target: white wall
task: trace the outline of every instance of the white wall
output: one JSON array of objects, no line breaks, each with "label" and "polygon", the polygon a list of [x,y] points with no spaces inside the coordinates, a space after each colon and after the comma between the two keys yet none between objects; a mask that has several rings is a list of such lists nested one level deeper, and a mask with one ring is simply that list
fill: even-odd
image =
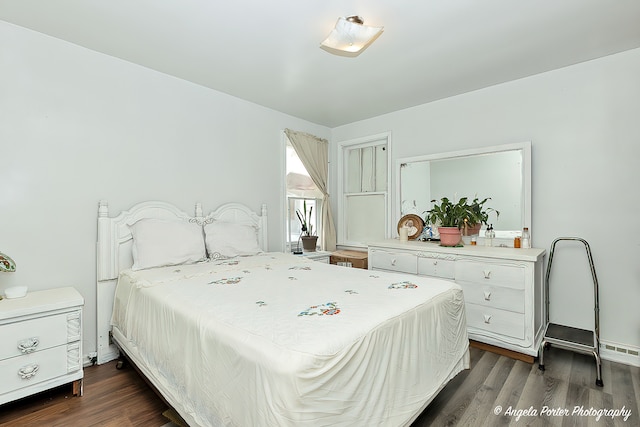
[{"label": "white wall", "polygon": [[[601,339],[640,348],[640,238],[636,232],[640,207],[640,76],[640,48],[600,59],[350,124],[332,130],[333,149],[332,158],[336,158],[335,148],[339,142],[388,131],[392,132],[392,154],[397,158],[532,140],[532,241],[534,246],[548,249],[555,238],[561,236],[580,236],[590,243],[600,286]],[[592,283],[583,247],[569,247],[561,258],[558,245],[551,280],[551,321],[591,328],[593,322]]]},{"label": "white wall", "polygon": [[328,138],[331,130],[266,108],[0,21],[0,250],[12,256],[17,264],[17,273],[0,275],[0,292],[9,286],[26,285],[32,290],[72,285],[85,297],[84,334],[84,353],[96,350],[95,246],[98,200],[109,200],[111,212],[116,213],[142,200],[166,200],[191,213],[196,201],[202,202],[205,212],[229,201],[242,202],[257,210],[266,202],[269,209],[270,247],[280,251],[283,238],[282,216],[283,153],[281,130],[287,127]]},{"label": "white wall", "polygon": [[[16,259],[19,271],[0,276],[0,289],[25,283],[33,290],[69,285],[76,286],[86,299],[84,352],[95,351],[95,243],[98,200],[107,199],[114,213],[144,199],[167,200],[190,212],[195,201],[201,201],[206,211],[230,200],[243,202],[257,210],[262,202],[270,207],[270,246],[278,251],[282,243],[282,144],[280,131],[287,127],[332,139],[334,149],[338,142],[391,131],[393,159],[441,152],[531,140],[533,159],[533,246],[546,248],[560,235],[580,235],[591,243],[601,289],[601,336],[606,340],[640,347],[640,242],[635,233],[636,212],[640,212],[638,159],[640,152],[640,49],[631,51],[340,127],[332,130],[0,21],[0,249]],[[552,288],[553,317],[582,325],[591,321],[590,281],[582,258],[565,263],[585,281],[581,286],[566,271],[554,276],[565,280]],[[333,151],[330,181],[335,195],[336,155]],[[620,230],[610,234],[609,223],[620,224]]]}]

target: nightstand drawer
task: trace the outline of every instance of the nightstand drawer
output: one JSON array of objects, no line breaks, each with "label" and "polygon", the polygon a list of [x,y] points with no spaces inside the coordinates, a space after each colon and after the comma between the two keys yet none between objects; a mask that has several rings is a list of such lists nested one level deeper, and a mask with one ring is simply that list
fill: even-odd
[{"label": "nightstand drawer", "polygon": [[18,356],[0,361],[0,371],[3,377],[0,383],[0,394],[13,391],[59,377],[62,377],[76,371],[80,372],[82,368],[79,343],[72,343],[74,344],[62,345],[27,355]]},{"label": "nightstand drawer", "polygon": [[81,335],[81,311],[74,311],[65,313],[18,322],[5,324],[0,329],[0,361],[12,357],[41,351],[53,347],[79,340]]}]

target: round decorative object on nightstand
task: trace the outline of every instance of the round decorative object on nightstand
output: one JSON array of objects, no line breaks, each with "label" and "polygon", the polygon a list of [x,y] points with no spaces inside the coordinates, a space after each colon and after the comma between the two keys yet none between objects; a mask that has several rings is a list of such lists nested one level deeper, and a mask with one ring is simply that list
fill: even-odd
[{"label": "round decorative object on nightstand", "polygon": [[20,298],[26,296],[27,292],[27,286],[14,286],[16,287],[12,287],[5,289],[4,293],[6,298],[9,299]]}]

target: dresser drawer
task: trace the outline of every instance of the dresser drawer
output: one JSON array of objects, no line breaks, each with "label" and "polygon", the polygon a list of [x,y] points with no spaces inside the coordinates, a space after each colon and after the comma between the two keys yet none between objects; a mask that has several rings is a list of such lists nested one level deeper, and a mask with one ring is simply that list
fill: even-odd
[{"label": "dresser drawer", "polygon": [[461,285],[463,290],[465,301],[471,303],[487,307],[491,307],[510,311],[518,313],[524,313],[525,309],[524,298],[525,300],[524,290],[508,288],[504,287],[487,285],[482,285],[474,283],[462,283]]},{"label": "dresser drawer", "polygon": [[0,371],[3,377],[0,383],[0,395],[42,382],[66,375],[70,373],[79,371],[82,369],[79,343],[73,343],[58,346],[30,354],[18,356],[0,361]]},{"label": "dresser drawer", "polygon": [[455,271],[455,261],[443,259],[424,257],[418,257],[417,264],[418,274],[420,275],[436,277],[448,279],[453,279]]},{"label": "dresser drawer", "polygon": [[456,282],[468,282],[482,284],[489,284],[493,286],[502,286],[517,289],[525,289],[525,269],[523,266],[498,264],[481,262],[466,260],[457,260],[455,264],[455,278]]},{"label": "dresser drawer", "polygon": [[[479,305],[467,302],[465,306],[468,326],[474,328],[489,332],[522,340],[525,338],[525,324],[523,315],[509,311]],[[469,332],[473,332],[471,329]]]},{"label": "dresser drawer", "polygon": [[63,344],[79,340],[81,332],[81,315],[80,310],[46,317],[42,317],[24,321],[5,324],[0,327],[0,360],[16,356],[40,351]]},{"label": "dresser drawer", "polygon": [[402,252],[384,251],[370,250],[370,262],[373,269],[381,269],[406,273],[417,274],[417,256],[414,254]]}]

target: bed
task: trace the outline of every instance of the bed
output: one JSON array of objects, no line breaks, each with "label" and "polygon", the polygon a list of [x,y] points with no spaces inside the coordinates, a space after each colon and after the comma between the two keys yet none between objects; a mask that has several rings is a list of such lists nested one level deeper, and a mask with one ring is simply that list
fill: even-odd
[{"label": "bed", "polygon": [[[98,217],[97,271],[98,317],[98,363],[104,363],[124,352],[186,422],[191,426],[409,426],[446,384],[462,370],[470,367],[462,288],[451,282],[438,279],[341,267],[289,254],[267,251],[267,213],[264,205],[259,214],[240,204],[227,204],[204,216],[200,203],[192,216],[164,202],[145,202],[111,217],[106,202],[100,202]],[[163,244],[158,236],[169,236],[171,250],[186,251],[188,255],[158,255]]]}]

